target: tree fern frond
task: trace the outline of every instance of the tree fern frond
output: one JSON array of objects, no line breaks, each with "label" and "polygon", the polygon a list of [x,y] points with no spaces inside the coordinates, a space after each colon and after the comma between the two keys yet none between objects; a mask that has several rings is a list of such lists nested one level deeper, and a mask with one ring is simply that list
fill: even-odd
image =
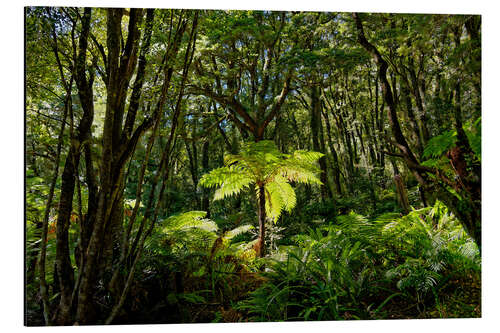
[{"label": "tree fern frond", "polygon": [[290,181],[307,184],[313,184],[322,185],[322,183],[317,176],[319,170],[313,166],[305,167],[297,163],[293,163],[293,161],[286,161],[277,171],[278,174],[284,177]]},{"label": "tree fern frond", "polygon": [[281,214],[282,210],[289,212],[295,207],[296,203],[296,197],[295,192],[291,186],[284,177],[276,176],[272,181],[265,185],[266,193],[266,213],[269,218],[274,222],[278,219]]},{"label": "tree fern frond", "polygon": [[215,192],[214,196],[214,200],[219,200],[237,194],[249,185],[254,182],[254,179],[250,177],[243,173],[231,173],[227,175],[226,180],[225,180],[221,185]]},{"label": "tree fern frond", "polygon": [[210,173],[203,175],[200,181],[200,184],[205,187],[220,187],[215,191],[214,200],[219,200],[238,193],[250,184],[254,182],[255,180],[246,170],[241,168],[241,166],[228,166],[212,170]]},{"label": "tree fern frond", "polygon": [[162,231],[165,233],[181,230],[185,230],[193,228],[201,229],[206,231],[213,232],[217,231],[217,225],[213,221],[203,218],[208,214],[204,211],[191,211],[176,215],[171,216],[164,221],[164,226]]},{"label": "tree fern frond", "polygon": [[301,161],[305,161],[309,164],[313,164],[319,160],[320,158],[324,156],[324,154],[318,152],[301,150],[298,150],[293,153],[291,160]]},{"label": "tree fern frond", "polygon": [[200,180],[200,185],[204,187],[210,188],[222,185],[224,182],[226,175],[226,174],[230,172],[230,168],[228,167],[223,167],[215,169],[212,170],[208,173],[203,175]]},{"label": "tree fern frond", "polygon": [[435,158],[440,156],[454,146],[456,142],[456,138],[457,134],[456,131],[447,131],[429,140],[429,141],[424,149],[423,154],[422,153],[423,158],[428,158],[433,157]]}]

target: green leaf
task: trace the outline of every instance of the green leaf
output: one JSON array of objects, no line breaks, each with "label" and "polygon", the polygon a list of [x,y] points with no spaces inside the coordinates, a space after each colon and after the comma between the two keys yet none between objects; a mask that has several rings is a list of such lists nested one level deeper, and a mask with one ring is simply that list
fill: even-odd
[{"label": "green leaf", "polygon": [[455,146],[456,140],[456,131],[447,131],[442,134],[431,139],[429,141],[424,149],[423,158],[432,158],[430,157],[436,158],[440,157],[443,153],[447,151],[451,148]]}]

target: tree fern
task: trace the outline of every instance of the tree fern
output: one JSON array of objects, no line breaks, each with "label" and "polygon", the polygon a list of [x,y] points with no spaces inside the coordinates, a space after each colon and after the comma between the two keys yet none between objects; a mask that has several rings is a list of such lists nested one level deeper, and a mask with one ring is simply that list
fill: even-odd
[{"label": "tree fern", "polygon": [[210,173],[206,174],[201,178],[200,183],[202,186],[211,188],[213,187],[217,187],[214,197],[214,200],[219,200],[237,194],[255,180],[249,175],[247,170],[231,165],[212,170]]},{"label": "tree fern", "polygon": [[[290,213],[296,204],[296,194],[289,182],[312,184],[322,184],[317,176],[319,169],[316,164],[323,154],[315,152],[303,151],[296,151],[292,154],[284,154],[279,151],[273,141],[263,141],[244,144],[240,154],[235,155],[229,154],[224,157],[225,166],[213,170],[202,177],[200,183],[203,187],[216,188],[213,200],[220,200],[239,193],[253,184],[258,198],[262,188],[265,198],[265,207],[261,207],[271,221],[276,222],[284,210]],[[258,213],[260,223],[261,218]]]},{"label": "tree fern", "polygon": [[216,188],[213,200],[220,200],[239,193],[250,185],[263,183],[266,191],[266,213],[271,220],[277,221],[283,210],[289,212],[295,207],[296,201],[295,192],[288,182],[294,182],[312,184],[322,184],[317,175],[319,170],[315,164],[324,154],[307,151],[296,151],[292,154],[283,154],[278,150],[273,141],[264,140],[256,143],[248,143],[243,146],[240,155],[225,155],[225,166],[214,170],[202,176],[200,183],[203,187]]}]

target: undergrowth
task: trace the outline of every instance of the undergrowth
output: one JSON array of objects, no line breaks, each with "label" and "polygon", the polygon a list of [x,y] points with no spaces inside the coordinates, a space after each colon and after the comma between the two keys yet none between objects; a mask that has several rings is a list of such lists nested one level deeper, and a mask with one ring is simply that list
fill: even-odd
[{"label": "undergrowth", "polygon": [[294,245],[283,246],[266,259],[265,283],[251,294],[249,298],[239,303],[236,308],[253,321],[320,320],[451,317],[480,317],[480,257],[478,249],[456,220],[439,201],[434,206],[416,210],[403,217],[395,213],[384,214],[371,220],[354,213],[338,217],[337,223],[308,230],[308,234],[294,236]]}]

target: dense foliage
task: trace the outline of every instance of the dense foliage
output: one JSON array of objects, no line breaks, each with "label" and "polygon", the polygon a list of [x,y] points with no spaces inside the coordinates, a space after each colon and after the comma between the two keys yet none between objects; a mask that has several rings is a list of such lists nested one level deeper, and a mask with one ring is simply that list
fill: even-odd
[{"label": "dense foliage", "polygon": [[440,15],[151,9],[26,7],[26,325],[46,325],[314,320],[481,317],[481,17],[472,15]]},{"label": "dense foliage", "polygon": [[[480,279],[480,262],[477,248],[471,239],[467,237],[455,219],[439,201],[434,206],[412,211],[408,216],[400,217],[392,213],[384,214],[372,220],[354,213],[338,217],[340,223],[309,230],[309,234],[300,234],[294,237],[294,245],[283,246],[269,260],[270,269],[263,274],[266,279],[265,283],[250,294],[250,298],[239,303],[238,308],[248,312],[252,319],[262,321],[275,320],[328,320],[349,319],[414,318],[445,317],[450,315],[448,305],[443,299],[442,290],[452,289],[459,279],[463,283],[477,283]],[[467,312],[453,315],[473,316],[477,308],[470,306]],[[397,313],[389,311],[391,307],[399,307]],[[458,297],[458,291],[451,297]]]}]

